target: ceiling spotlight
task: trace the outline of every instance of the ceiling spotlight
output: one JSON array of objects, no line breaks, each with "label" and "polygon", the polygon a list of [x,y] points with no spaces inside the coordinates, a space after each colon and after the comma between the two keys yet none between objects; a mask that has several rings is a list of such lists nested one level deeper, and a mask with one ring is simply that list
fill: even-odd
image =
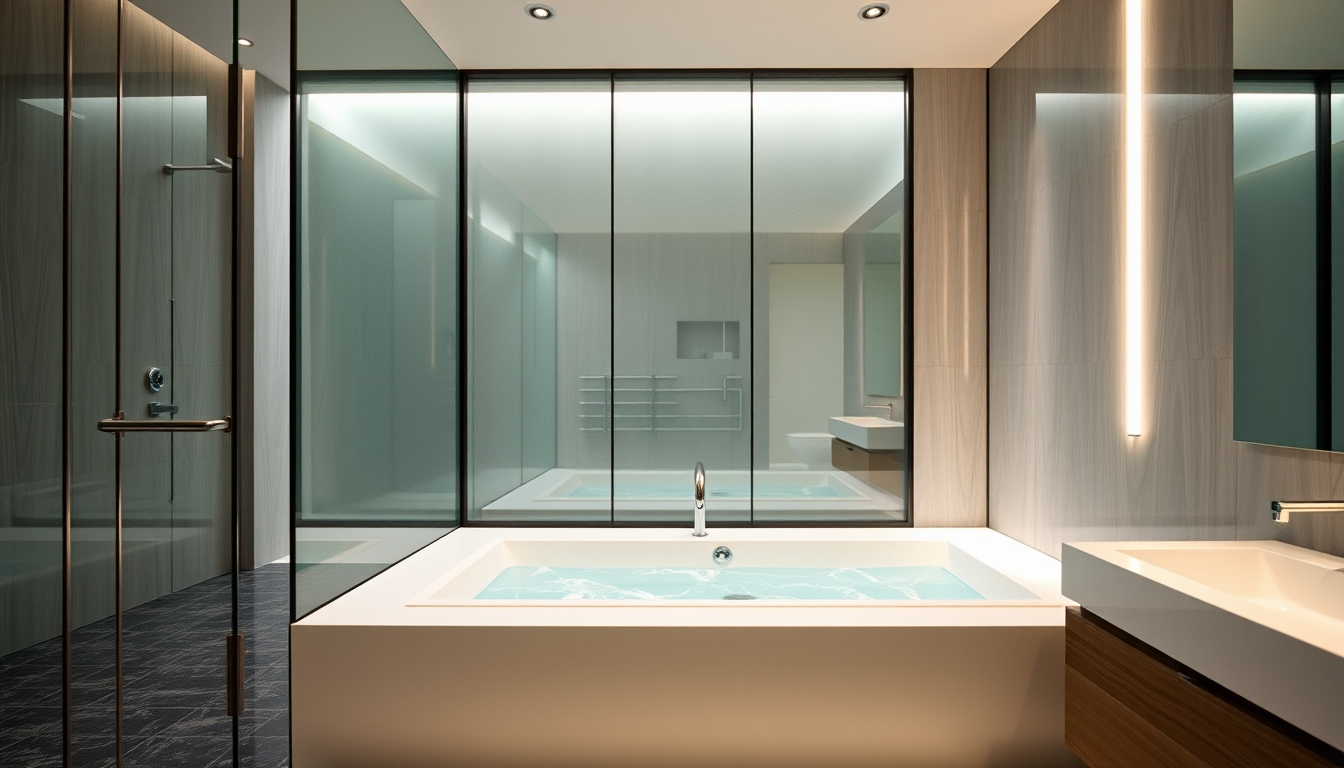
[{"label": "ceiling spotlight", "polygon": [[890,10],[889,6],[885,3],[872,3],[862,7],[859,12],[859,18],[863,20],[874,20],[885,16]]},{"label": "ceiling spotlight", "polygon": [[249,47],[253,46],[253,42],[249,39],[241,37],[237,39],[237,45],[244,47]]},{"label": "ceiling spotlight", "polygon": [[525,12],[534,19],[543,20],[549,20],[555,17],[555,12],[551,7],[540,4],[530,4],[525,7]]}]

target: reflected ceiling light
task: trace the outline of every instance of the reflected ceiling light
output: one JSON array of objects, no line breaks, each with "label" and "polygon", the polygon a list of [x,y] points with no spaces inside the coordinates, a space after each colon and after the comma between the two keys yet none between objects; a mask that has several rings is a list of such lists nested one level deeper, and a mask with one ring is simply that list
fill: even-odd
[{"label": "reflected ceiling light", "polygon": [[253,46],[253,42],[249,39],[240,37],[237,40],[238,45],[244,47],[249,47]]},{"label": "reflected ceiling light", "polygon": [[543,20],[549,20],[555,17],[555,11],[548,6],[540,4],[530,4],[525,7],[525,12],[534,19]]},{"label": "reflected ceiling light", "polygon": [[1143,337],[1144,173],[1143,56],[1143,0],[1125,0],[1125,90],[1124,101],[1126,174],[1125,179],[1125,334],[1125,421],[1127,435],[1134,436],[1142,435]]},{"label": "reflected ceiling light", "polygon": [[862,7],[859,12],[859,18],[863,20],[874,20],[884,16],[890,11],[889,6],[885,3],[872,3]]}]

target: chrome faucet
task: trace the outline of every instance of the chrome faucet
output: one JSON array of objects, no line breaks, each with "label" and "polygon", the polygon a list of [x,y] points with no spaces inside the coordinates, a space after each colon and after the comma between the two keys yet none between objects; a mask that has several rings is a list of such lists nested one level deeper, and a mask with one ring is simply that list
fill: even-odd
[{"label": "chrome faucet", "polygon": [[1318,501],[1314,502],[1302,501],[1272,501],[1270,505],[1272,520],[1279,523],[1289,523],[1290,513],[1344,513],[1344,501]]},{"label": "chrome faucet", "polygon": [[885,409],[887,412],[887,419],[890,421],[894,421],[893,414],[894,410],[892,402],[876,405],[864,405],[863,409]]},{"label": "chrome faucet", "polygon": [[694,496],[695,500],[694,515],[694,527],[693,536],[702,537],[707,535],[705,528],[705,476],[703,463],[697,462],[694,472]]}]

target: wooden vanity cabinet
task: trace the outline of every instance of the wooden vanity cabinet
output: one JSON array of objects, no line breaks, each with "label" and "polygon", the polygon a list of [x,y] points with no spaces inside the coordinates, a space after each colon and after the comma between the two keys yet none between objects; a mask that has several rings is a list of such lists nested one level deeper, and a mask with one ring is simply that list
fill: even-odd
[{"label": "wooden vanity cabinet", "polygon": [[1277,767],[1307,768],[1344,765],[1344,754],[1188,668],[1085,610],[1070,608],[1066,615],[1065,688],[1065,743],[1092,768],[1136,768]]},{"label": "wooden vanity cabinet", "polygon": [[832,441],[832,464],[836,469],[846,472],[862,482],[899,496],[904,494],[904,451],[870,451],[835,437]]}]

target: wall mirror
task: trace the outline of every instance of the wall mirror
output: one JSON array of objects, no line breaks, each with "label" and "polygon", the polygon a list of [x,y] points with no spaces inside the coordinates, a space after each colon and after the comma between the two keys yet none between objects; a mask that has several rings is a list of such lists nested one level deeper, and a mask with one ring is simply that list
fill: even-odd
[{"label": "wall mirror", "polygon": [[1344,8],[1300,0],[1281,2],[1241,0],[1234,5],[1233,187],[1234,243],[1234,440],[1322,450],[1344,450],[1344,50],[1336,43],[1344,29]]}]

